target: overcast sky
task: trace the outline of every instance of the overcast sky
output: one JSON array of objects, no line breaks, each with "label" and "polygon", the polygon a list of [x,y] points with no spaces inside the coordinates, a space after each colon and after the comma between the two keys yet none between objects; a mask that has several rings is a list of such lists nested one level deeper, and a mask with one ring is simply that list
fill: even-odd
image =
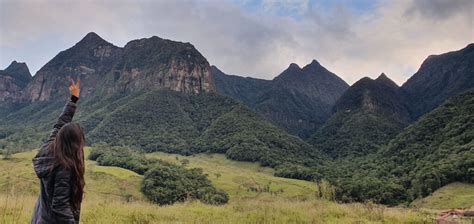
[{"label": "overcast sky", "polygon": [[94,31],[106,40],[122,48],[129,40],[156,35],[163,38],[192,43],[208,60],[226,73],[268,79],[272,79],[293,62],[303,66],[315,59],[350,84],[365,76],[376,77],[383,72],[400,85],[415,72],[427,56],[460,49],[474,42],[474,1],[470,0],[321,0],[221,0],[183,1],[179,0],[145,1],[108,0],[96,1],[38,1],[0,0],[0,68],[5,68],[14,60],[26,62],[33,74],[59,52],[72,46],[90,31]]}]

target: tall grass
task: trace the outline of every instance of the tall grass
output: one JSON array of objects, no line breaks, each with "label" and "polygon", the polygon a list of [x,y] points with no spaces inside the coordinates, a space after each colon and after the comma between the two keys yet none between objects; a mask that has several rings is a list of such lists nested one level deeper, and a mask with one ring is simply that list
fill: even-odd
[{"label": "tall grass", "polygon": [[[203,155],[192,157],[186,157],[189,161],[188,167],[201,167],[217,187],[228,191],[231,196],[228,204],[220,206],[208,205],[193,201],[166,206],[157,206],[147,201],[140,192],[139,188],[142,177],[120,168],[102,167],[91,161],[86,162],[86,193],[82,207],[81,223],[136,223],[140,224],[151,223],[265,223],[422,223],[433,223],[433,215],[424,211],[401,208],[391,208],[374,204],[339,204],[323,198],[331,198],[331,189],[323,183],[316,183],[273,177],[270,169],[260,168],[258,164],[229,161],[219,155]],[[28,223],[31,217],[39,188],[37,179],[32,170],[31,162],[34,152],[15,153],[10,160],[0,160],[0,224],[21,223]],[[154,154],[153,157],[158,157],[179,163],[183,157],[169,154]],[[317,193],[317,187],[327,189],[327,196]],[[323,195],[322,199],[317,199],[317,195]],[[264,190],[251,191],[252,188]]]},{"label": "tall grass", "polygon": [[[81,218],[81,223],[433,223],[433,216],[427,213],[396,208],[387,208],[383,206],[372,204],[339,204],[322,200],[294,201],[280,198],[264,201],[256,199],[234,201],[224,206],[215,206],[194,202],[181,203],[169,206],[157,206],[144,201],[127,202],[123,200],[113,199],[102,200],[101,198],[89,197],[83,202]],[[32,196],[12,196],[0,195],[0,210],[1,223],[25,223],[29,221],[36,197]]]}]

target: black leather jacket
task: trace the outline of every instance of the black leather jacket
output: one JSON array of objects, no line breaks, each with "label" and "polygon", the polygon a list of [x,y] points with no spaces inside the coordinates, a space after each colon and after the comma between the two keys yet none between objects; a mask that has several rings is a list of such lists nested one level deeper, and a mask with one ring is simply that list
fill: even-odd
[{"label": "black leather jacket", "polygon": [[41,224],[46,223],[50,224],[61,223],[79,223],[80,209],[74,209],[71,202],[72,194],[71,194],[74,183],[72,177],[72,172],[58,166],[51,170],[51,167],[54,162],[53,157],[49,149],[50,143],[53,142],[60,128],[71,121],[75,112],[76,106],[75,102],[71,101],[65,105],[64,109],[57,122],[54,126],[53,130],[48,138],[41,147],[38,153],[33,160],[33,165],[37,176],[40,180],[40,194],[35,206],[31,222],[33,224]]}]

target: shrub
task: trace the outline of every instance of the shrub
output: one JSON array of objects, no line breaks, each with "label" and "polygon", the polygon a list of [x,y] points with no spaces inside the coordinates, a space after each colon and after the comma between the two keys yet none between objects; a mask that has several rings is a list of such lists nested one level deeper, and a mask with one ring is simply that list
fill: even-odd
[{"label": "shrub", "polygon": [[145,175],[141,188],[142,191],[148,199],[161,205],[172,204],[176,202],[182,202],[191,199],[196,199],[209,204],[222,204],[227,203],[228,199],[227,193],[216,189],[203,173],[201,169],[192,169],[188,170],[180,166],[164,162],[159,162],[152,165],[152,167]]}]

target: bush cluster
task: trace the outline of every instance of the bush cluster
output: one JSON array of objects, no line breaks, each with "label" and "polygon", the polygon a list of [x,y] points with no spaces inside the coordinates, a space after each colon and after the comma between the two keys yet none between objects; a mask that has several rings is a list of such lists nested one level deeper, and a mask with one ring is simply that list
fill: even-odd
[{"label": "bush cluster", "polygon": [[196,199],[209,204],[224,204],[228,202],[229,198],[226,192],[216,189],[207,177],[200,169],[187,169],[181,166],[155,159],[152,160],[146,159],[144,153],[127,147],[122,147],[110,146],[106,144],[95,144],[88,158],[97,161],[99,165],[120,167],[131,170],[140,174],[144,174],[144,179],[142,183],[141,189],[145,196],[150,200],[161,205],[171,204],[188,200]]}]

